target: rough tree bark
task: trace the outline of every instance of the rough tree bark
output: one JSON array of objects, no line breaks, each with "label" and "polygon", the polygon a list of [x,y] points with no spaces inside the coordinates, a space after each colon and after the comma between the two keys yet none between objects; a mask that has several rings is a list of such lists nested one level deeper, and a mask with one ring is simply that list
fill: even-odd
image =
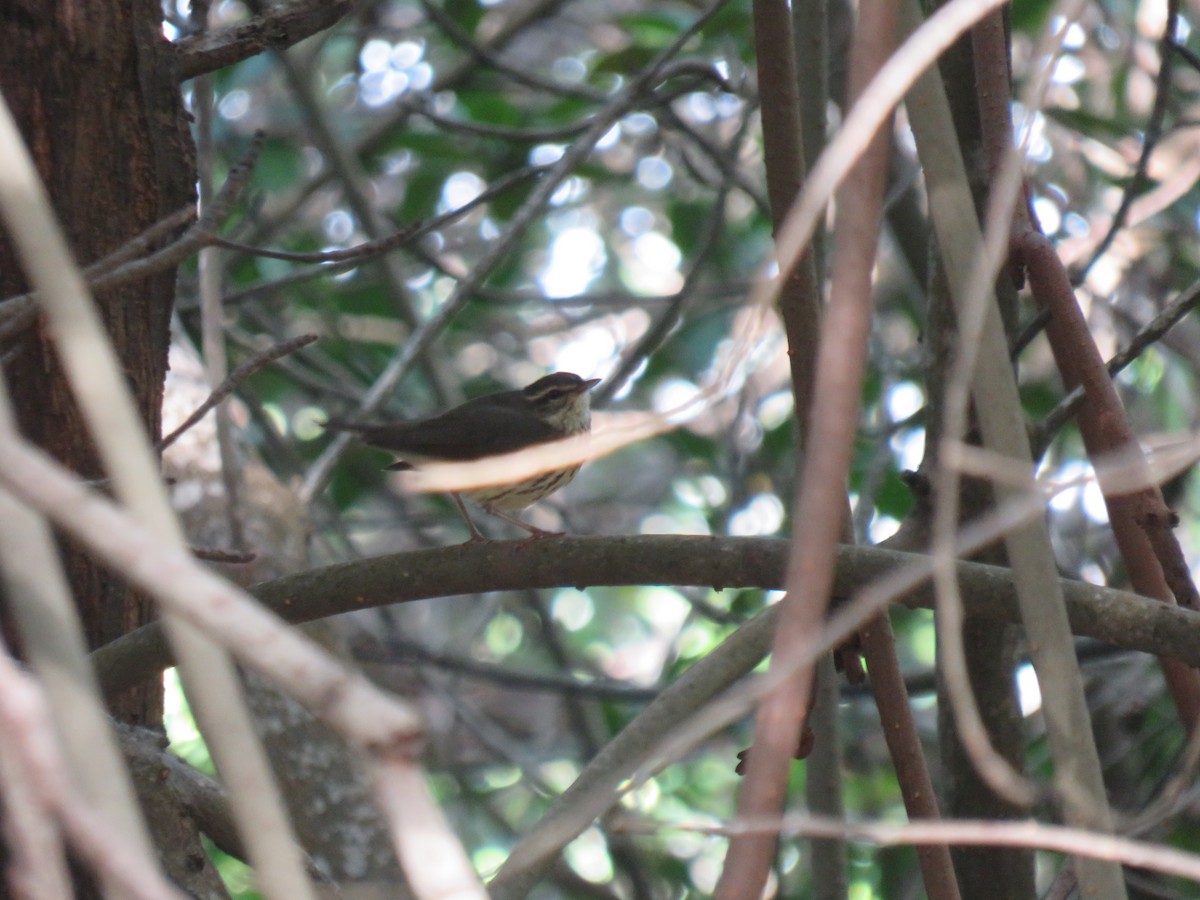
[{"label": "rough tree bark", "polygon": [[[84,264],[101,258],[166,214],[192,202],[195,171],[192,143],[157,0],[101,0],[80,4],[41,3],[36,0],[17,0],[0,5],[0,87],[28,144],[76,256]],[[6,349],[6,373],[23,432],[86,479],[104,475],[54,352],[52,338],[41,322]],[[97,306],[122,362],[148,432],[157,438],[168,345],[168,326],[174,294],[175,272],[169,271],[96,297]],[[90,643],[100,645],[145,622],[151,614],[147,603],[74,548],[64,544],[64,560]],[[161,717],[161,687],[151,684],[117,700],[114,713],[133,722],[157,723]],[[0,298],[26,290],[26,284],[10,244],[0,234]]]}]

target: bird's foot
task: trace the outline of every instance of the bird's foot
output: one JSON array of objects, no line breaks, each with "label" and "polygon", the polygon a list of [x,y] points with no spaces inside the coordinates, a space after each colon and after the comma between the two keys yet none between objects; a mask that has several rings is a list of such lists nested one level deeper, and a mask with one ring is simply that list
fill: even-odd
[{"label": "bird's foot", "polygon": [[486,511],[516,527],[529,533],[529,537],[523,539],[521,543],[525,544],[542,538],[562,536],[565,532],[550,531],[542,529],[514,516],[490,507],[485,507]]},{"label": "bird's foot", "polygon": [[557,537],[564,536],[566,532],[544,530],[533,526],[524,525],[530,532],[529,536],[521,540],[521,544],[528,544],[538,540],[550,537]]}]

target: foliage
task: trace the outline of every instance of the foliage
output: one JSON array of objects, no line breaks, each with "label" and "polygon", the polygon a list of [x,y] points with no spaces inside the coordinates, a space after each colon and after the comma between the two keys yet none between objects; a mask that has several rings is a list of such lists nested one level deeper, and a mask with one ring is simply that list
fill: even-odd
[{"label": "foliage", "polygon": [[[350,410],[423,322],[456,301],[455,286],[514,225],[538,180],[697,15],[692,5],[543,4],[527,18],[513,5],[456,0],[439,9],[397,0],[370,9],[290,52],[290,69],[264,56],[218,73],[214,138],[218,170],[232,166],[257,128],[268,135],[234,232],[239,241],[289,251],[344,249],[464,205],[490,186],[506,183],[493,198],[387,256],[331,271],[233,252],[226,259],[230,347],[243,354],[261,340],[312,329],[323,340],[241,386],[257,448],[283,478],[302,476],[326,444],[319,420]],[[730,4],[685,44],[668,76],[650,81],[569,174],[387,396],[379,415],[412,417],[558,369],[605,377],[624,365],[611,402],[617,408],[666,408],[697,389],[724,353],[747,286],[771,250],[758,115],[749,8]],[[452,658],[654,687],[674,675],[767,601],[761,594],[632,587],[466,598],[366,619],[382,644],[398,634],[443,652],[442,671],[419,669],[406,683],[430,709],[441,793],[480,867],[490,867],[602,743],[637,712],[639,703],[516,692],[457,671]],[[1069,30],[1047,97],[1028,130],[1034,208],[1070,263],[1086,261],[1123,190],[1164,199],[1161,210],[1131,223],[1090,269],[1079,291],[1103,347],[1112,348],[1194,278],[1195,192],[1172,173],[1195,155],[1193,131],[1185,128],[1200,78],[1178,59],[1165,133],[1144,182],[1131,176],[1153,96],[1161,21],[1121,3],[1089,7]],[[592,463],[574,484],[536,511],[538,523],[590,534],[637,532],[786,534],[794,477],[792,409],[781,333],[757,346],[731,398],[671,433]],[[912,502],[900,473],[921,463],[928,358],[925,290],[897,241],[885,239],[877,265],[877,307],[861,434],[850,481],[860,538],[885,538],[908,513]],[[321,551],[328,560],[457,540],[463,530],[444,499],[396,494],[374,450],[352,449],[313,501]],[[567,856],[584,877],[669,883],[679,896],[711,891],[723,842],[682,832],[637,842],[589,831]],[[740,724],[646,783],[626,811],[648,821],[723,819],[738,788],[731,757],[749,736]],[[1139,361],[1121,384],[1130,415],[1149,430],[1190,426],[1195,365],[1187,342],[1178,342]],[[892,817],[902,807],[885,758],[871,748],[872,717],[857,695],[844,701],[845,805],[856,815]],[[1056,499],[1051,515],[1064,560],[1086,578],[1114,577],[1114,561],[1086,488]],[[897,895],[916,877],[912,852],[854,850],[854,896]],[[1049,412],[1060,392],[1044,345],[1037,341],[1020,359],[1023,398],[1033,421]],[[1018,96],[1032,75],[1033,48],[1047,24],[1047,4],[1017,4],[1013,42]],[[1127,777],[1148,784],[1178,734],[1168,727],[1129,747],[1148,764],[1126,766]],[[931,620],[910,617],[900,629],[901,651],[914,674],[931,664]],[[801,855],[785,850],[778,875],[781,895],[808,895]],[[1047,453],[1047,464],[1069,471],[1081,449],[1069,430]],[[1122,697],[1108,696],[1116,723],[1142,713]],[[182,320],[194,332],[196,319],[185,282]],[[1182,506],[1184,536],[1195,532],[1190,506]]]},{"label": "foliage", "polygon": [[[582,534],[790,535],[797,482],[797,422],[783,321],[739,342],[749,291],[775,251],[761,110],[781,101],[779,85],[758,83],[751,6],[719,3],[710,18],[697,5],[378,0],[295,48],[257,56],[214,73],[209,168],[220,183],[263,132],[248,185],[221,234],[226,344],[235,364],[277,341],[311,331],[321,338],[237,385],[249,449],[311,506],[316,564],[456,542],[467,535],[447,497],[406,494],[378,451],[354,445],[325,471],[328,417],[415,418],[561,369],[604,379],[596,408],[671,410],[697,395],[731,359],[738,364],[716,400],[675,429],[591,462],[571,485],[529,512],[536,525]],[[581,771],[652,699],[780,595],[759,590],[656,586],[493,592],[358,614],[345,629],[379,681],[417,701],[427,720],[433,789],[480,875],[489,876]],[[1192,121],[1200,87],[1190,28],[1182,21],[1169,84],[1159,75],[1162,3],[1089,4],[1068,27],[1043,2],[1013,4],[1013,75],[1027,157],[1030,206],[1072,271],[1097,344],[1109,356],[1196,280],[1199,155]],[[928,472],[936,450],[925,443],[939,401],[937,344],[948,334],[928,313],[936,301],[923,179],[904,115],[896,123],[887,223],[873,267],[875,308],[848,485],[857,540],[878,543],[921,514],[912,470]],[[579,896],[584,879],[599,896],[706,896],[714,890],[728,844],[702,827],[732,819],[742,784],[733,767],[753,735],[747,715],[653,774],[567,848],[562,867],[532,897]],[[1143,657],[1082,644],[1096,734],[1114,804],[1132,815],[1151,807],[1186,742],[1157,670]],[[1191,430],[1196,414],[1195,322],[1184,321],[1117,377],[1122,399],[1140,437]],[[841,796],[849,819],[896,821],[906,816],[903,797],[869,692],[848,683],[839,686]],[[1122,587],[1126,577],[1094,481],[1063,488],[1049,503],[1058,563],[1069,576]],[[1092,472],[1076,426],[1040,433],[1063,399],[1057,367],[1042,336],[1016,356],[1024,412],[1035,436],[1046,436],[1043,471],[1066,481]],[[937,745],[936,635],[931,614],[897,609],[892,618],[918,729],[936,778],[952,774]],[[849,897],[911,896],[922,890],[915,850],[850,845]],[[785,836],[771,878],[777,897],[819,897],[806,842]],[[1029,774],[1049,782],[1054,770],[1028,665],[1018,674]],[[1144,826],[1146,840],[1200,852],[1193,811],[1172,808]],[[1196,560],[1196,488],[1185,471],[1166,486],[1190,565]],[[315,263],[286,255],[345,251],[412,227],[420,233],[386,253]],[[180,278],[180,331],[199,344],[199,276],[190,262]],[[838,108],[850,11],[830,3],[832,91]],[[1032,96],[1044,35],[1062,27],[1063,46],[1044,97]],[[400,375],[377,408],[362,412],[361,400],[386,371]],[[209,27],[222,28],[250,14],[238,3],[216,4]],[[176,732],[175,749],[202,767],[209,763],[197,737]],[[1184,895],[1187,885],[1141,872],[1146,888]],[[798,762],[790,772],[790,798],[803,796],[810,770]],[[182,6],[166,19],[172,37],[191,29]],[[1100,242],[1124,200],[1131,203],[1110,244]],[[205,95],[189,82],[184,95],[195,113]],[[226,875],[235,891],[251,891],[242,870]],[[1033,302],[1020,298],[1019,325],[1034,320]],[[1148,140],[1155,148],[1143,173],[1137,159]],[[1062,859],[1045,855],[1051,877]]]}]

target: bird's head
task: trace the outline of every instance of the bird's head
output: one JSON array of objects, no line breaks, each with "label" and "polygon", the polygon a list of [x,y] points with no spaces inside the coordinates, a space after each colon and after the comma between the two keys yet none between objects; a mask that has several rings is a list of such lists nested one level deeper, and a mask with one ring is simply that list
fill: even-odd
[{"label": "bird's head", "polygon": [[599,382],[600,378],[584,379],[574,373],[558,372],[539,379],[523,389],[522,394],[532,413],[566,435],[573,434],[583,430],[588,426],[590,419],[589,391]]}]

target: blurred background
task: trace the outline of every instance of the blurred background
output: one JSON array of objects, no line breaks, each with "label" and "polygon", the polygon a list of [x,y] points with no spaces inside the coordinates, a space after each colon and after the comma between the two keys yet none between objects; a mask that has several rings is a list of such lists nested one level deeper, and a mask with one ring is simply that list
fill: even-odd
[{"label": "blurred background", "polygon": [[[218,186],[261,129],[266,141],[225,237],[238,244],[290,253],[345,251],[416,227],[424,231],[388,252],[337,263],[270,258],[228,246],[214,254],[230,366],[276,342],[310,332],[320,339],[248,378],[231,406],[250,544],[279,546],[279,568],[245,580],[338,561],[463,541],[468,534],[447,496],[406,494],[384,469],[389,455],[355,444],[333,459],[321,422],[330,415],[411,419],[560,370],[606,379],[595,393],[598,410],[669,410],[698,392],[732,353],[739,363],[722,399],[677,429],[589,463],[571,485],[528,512],[533,524],[578,535],[685,534],[786,537],[797,459],[785,336],[776,322],[747,347],[731,339],[752,282],[773,251],[758,108],[773,86],[757,85],[750,6],[728,2],[676,47],[703,9],[698,3],[535,0],[376,0],[360,3],[336,26],[280,54],[267,52],[183,88],[210,148],[200,157]],[[490,873],[553,797],[658,690],[776,597],[765,592],[633,587],[462,596],[340,617],[333,640],[357,656],[381,682],[419,701],[433,737],[427,760],[439,796],[480,872]],[[1079,278],[1078,295],[1103,353],[1109,357],[1197,280],[1200,74],[1187,12],[1179,19],[1169,93],[1156,108],[1165,1],[1088,3],[1066,32],[1043,108],[1017,111],[1037,216]],[[914,503],[902,474],[922,465],[931,349],[926,345],[930,248],[921,176],[902,110],[897,119],[887,221],[874,267],[876,308],[859,443],[850,485],[857,539],[875,543],[895,533]],[[1083,645],[1099,738],[1115,805],[1136,808],[1161,786],[1184,742],[1150,659]],[[538,897],[705,897],[719,875],[725,840],[677,829],[634,838],[593,827],[574,843]],[[1138,434],[1148,441],[1194,429],[1199,326],[1187,318],[1117,376]],[[735,754],[750,740],[743,721],[650,780],[623,808],[648,822],[716,822],[736,804]],[[855,818],[897,820],[904,812],[869,694],[842,685],[840,715],[844,803]],[[1090,483],[1058,493],[1048,513],[1063,574],[1102,584],[1124,584],[1098,492]],[[850,898],[922,896],[913,850],[851,844]],[[930,614],[899,610],[893,617],[919,723],[935,747],[934,638]],[[195,407],[183,384],[187,352],[201,343],[196,267],[181,279],[167,418]],[[1063,394],[1044,339],[1037,337],[1018,356],[1022,394],[1032,428],[1052,414]],[[1017,97],[1035,69],[1038,41],[1064,25],[1046,1],[1022,0],[1011,11]],[[828,128],[837,128],[852,8],[828,3]],[[1069,481],[1089,472],[1077,433],[1070,423],[1046,435],[1043,472]],[[803,843],[785,840],[771,889],[783,898],[813,896]],[[1196,484],[1187,471],[1167,485],[1191,563],[1196,564]],[[1018,674],[1032,772],[1046,774],[1035,681],[1026,665]],[[1190,801],[1158,831],[1160,840],[1196,850],[1200,823]],[[221,513],[198,513],[215,482],[179,479],[175,501],[222,532]],[[255,4],[213,2],[208,21],[213,30],[255,14]],[[178,40],[195,31],[187,3],[168,10],[167,35]],[[204,762],[178,705],[170,717],[176,744]],[[1188,896],[1167,879],[1136,875],[1149,897]],[[212,436],[198,430],[171,452],[212,453]],[[392,380],[374,413],[359,411],[381,376]],[[270,473],[288,496],[255,493],[256,472]],[[1101,244],[1126,196],[1125,227]],[[505,524],[479,517],[490,535],[514,537]],[[1135,175],[1146,140],[1155,142],[1143,177]],[[1035,316],[1024,299],[1020,325]]]}]

